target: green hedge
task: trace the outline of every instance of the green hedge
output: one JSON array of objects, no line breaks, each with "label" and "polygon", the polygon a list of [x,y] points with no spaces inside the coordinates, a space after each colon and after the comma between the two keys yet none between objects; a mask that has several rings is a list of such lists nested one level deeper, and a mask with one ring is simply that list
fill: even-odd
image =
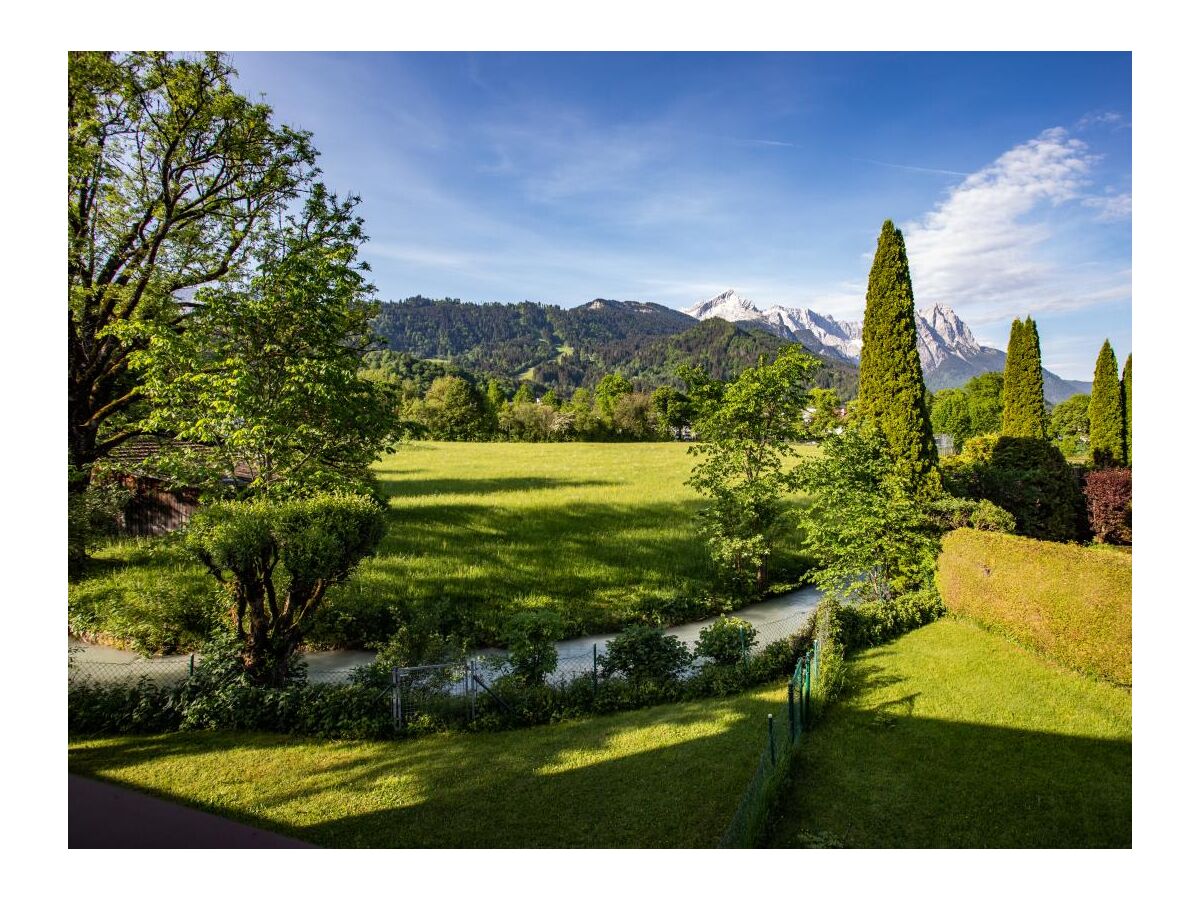
[{"label": "green hedge", "polygon": [[1071,545],[961,528],[944,536],[935,580],[949,611],[996,631],[1073,669],[1122,685],[1132,684],[1132,559],[1129,553],[1102,547]]}]

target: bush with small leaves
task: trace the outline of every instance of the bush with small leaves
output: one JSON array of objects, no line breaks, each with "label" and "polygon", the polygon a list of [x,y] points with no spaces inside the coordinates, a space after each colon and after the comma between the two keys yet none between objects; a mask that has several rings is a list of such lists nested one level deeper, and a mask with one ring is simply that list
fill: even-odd
[{"label": "bush with small leaves", "polygon": [[632,625],[610,640],[604,653],[599,658],[601,673],[605,678],[622,677],[634,682],[655,681],[670,681],[678,678],[691,663],[692,655],[687,646],[676,637],[667,635],[660,629],[642,625]]},{"label": "bush with small leaves", "polygon": [[1130,468],[1110,468],[1092,471],[1085,475],[1084,492],[1087,504],[1090,528],[1098,543],[1127,544],[1132,542],[1132,472]]},{"label": "bush with small leaves", "polygon": [[757,630],[749,623],[740,619],[721,615],[711,624],[701,629],[695,649],[695,656],[704,657],[719,665],[730,666],[746,662],[752,649],[757,642]]}]

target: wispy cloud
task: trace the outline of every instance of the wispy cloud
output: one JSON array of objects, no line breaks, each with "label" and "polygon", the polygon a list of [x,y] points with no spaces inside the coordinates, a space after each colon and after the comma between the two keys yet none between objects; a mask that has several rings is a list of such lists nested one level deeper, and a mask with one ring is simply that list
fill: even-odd
[{"label": "wispy cloud", "polygon": [[1095,267],[1083,274],[1070,264],[1072,242],[1080,239],[1069,216],[1055,216],[1055,210],[1090,200],[1086,193],[1097,159],[1085,143],[1061,128],[1053,128],[1003,154],[991,164],[961,181],[929,214],[904,228],[916,292],[921,303],[945,302],[952,305],[971,321],[987,322],[1032,312],[1076,309],[1130,295],[1129,269]]},{"label": "wispy cloud", "polygon": [[886,162],[867,158],[853,157],[855,161],[863,162],[879,166],[901,170],[910,171],[921,173],[961,177],[966,177],[969,173],[952,170],[917,166]]},{"label": "wispy cloud", "polygon": [[749,138],[735,138],[734,142],[742,145],[793,148],[799,148],[801,145],[791,142],[767,139]]},{"label": "wispy cloud", "polygon": [[1129,192],[1087,197],[1082,200],[1083,205],[1098,211],[1097,220],[1104,222],[1114,222],[1128,219],[1132,213],[1132,198]]}]

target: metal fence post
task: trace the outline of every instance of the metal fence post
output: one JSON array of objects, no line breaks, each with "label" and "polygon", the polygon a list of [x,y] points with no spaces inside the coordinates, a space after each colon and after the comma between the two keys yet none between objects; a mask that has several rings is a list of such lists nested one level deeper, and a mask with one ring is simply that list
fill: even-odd
[{"label": "metal fence post", "polygon": [[789,728],[789,740],[794,743],[796,736],[796,730],[794,692],[794,684],[792,680],[788,681],[788,706]]},{"label": "metal fence post", "polygon": [[744,669],[748,668],[748,658],[746,645],[745,632],[744,626],[739,625],[739,635],[742,660]]},{"label": "metal fence post", "polygon": [[397,731],[401,730],[403,726],[403,715],[402,696],[400,684],[400,676],[398,667],[393,667],[391,672],[392,676],[392,708],[394,729]]},{"label": "metal fence post", "polygon": [[776,763],[776,754],[774,738],[774,729],[773,714],[768,713],[768,735],[770,754],[770,759],[773,767]]},{"label": "metal fence post", "polygon": [[194,672],[194,663],[195,655],[196,654],[192,653],[189,658],[188,675],[189,679],[193,676]]},{"label": "metal fence post", "polygon": [[476,658],[471,658],[469,665],[469,676],[468,686],[470,694],[471,722],[475,721],[476,715],[476,689],[475,685],[476,673]]},{"label": "metal fence post", "polygon": [[593,642],[593,670],[592,674],[593,688],[593,702],[598,698],[598,650],[597,643]]}]

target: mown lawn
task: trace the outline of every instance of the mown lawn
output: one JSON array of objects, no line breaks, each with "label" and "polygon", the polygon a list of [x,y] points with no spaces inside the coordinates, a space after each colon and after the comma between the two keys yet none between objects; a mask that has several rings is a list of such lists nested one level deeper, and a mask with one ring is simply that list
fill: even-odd
[{"label": "mown lawn", "polygon": [[[685,483],[695,462],[684,443],[632,444],[494,444],[416,442],[403,447],[375,467],[390,501],[389,531],[375,558],[365,563],[350,585],[332,592],[315,630],[315,643],[324,646],[354,646],[386,637],[397,622],[418,616],[441,631],[455,630],[477,643],[497,641],[512,613],[530,607],[555,606],[575,634],[616,629],[649,609],[670,623],[696,618],[720,607],[720,589],[692,520],[701,500]],[[131,638],[137,649],[192,648],[204,631],[201,621],[178,624],[185,609],[211,610],[212,584],[173,540],[118,541],[101,553],[92,573],[70,585],[71,624],[74,629]],[[796,541],[781,548],[777,568],[782,582],[795,581],[804,567]]]},{"label": "mown lawn", "polygon": [[774,817],[769,840],[771,846],[932,847],[1130,847],[1132,840],[1132,711],[1129,691],[1066,670],[966,621],[945,619],[852,657],[850,690],[800,743],[794,780]]},{"label": "mown lawn", "polygon": [[76,741],[68,747],[71,772],[106,780],[328,847],[715,847],[728,824],[765,742],[765,718],[786,696],[782,687],[767,687],[735,697],[684,703],[503,733],[438,735],[396,742],[338,742],[264,734],[200,732]]}]

